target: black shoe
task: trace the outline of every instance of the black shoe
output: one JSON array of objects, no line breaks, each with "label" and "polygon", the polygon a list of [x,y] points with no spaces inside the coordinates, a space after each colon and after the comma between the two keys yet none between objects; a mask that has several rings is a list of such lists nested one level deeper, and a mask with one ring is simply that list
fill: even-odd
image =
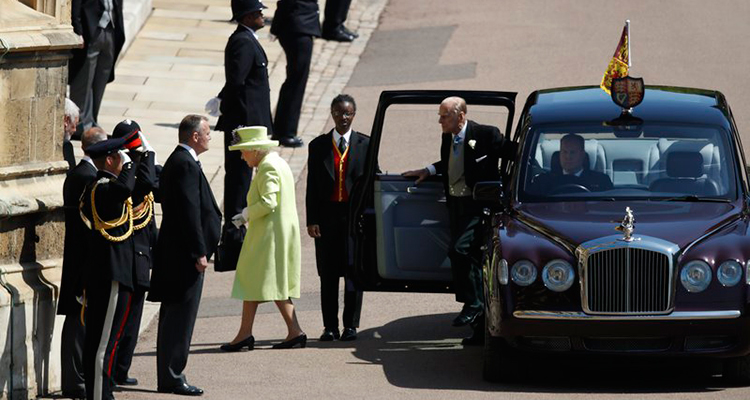
[{"label": "black shoe", "polygon": [[475,321],[478,316],[481,315],[482,311],[483,310],[479,309],[468,307],[464,307],[460,314],[454,319],[452,325],[458,327],[467,325]]},{"label": "black shoe", "polygon": [[303,146],[304,144],[303,140],[300,138],[295,136],[293,137],[284,137],[276,139],[273,139],[279,141],[281,146],[286,147],[294,148]]},{"label": "black shoe", "polygon": [[323,39],[341,42],[352,42],[355,38],[354,36],[346,32],[341,28],[339,28],[329,32],[324,32],[322,36]]},{"label": "black shoe", "polygon": [[356,328],[345,328],[341,336],[340,340],[343,341],[352,341],[357,339],[357,333]]},{"label": "black shoe", "polygon": [[327,342],[328,341],[338,340],[340,336],[338,329],[334,330],[326,329],[325,328],[319,339],[319,341]]},{"label": "black shoe", "polygon": [[307,337],[305,333],[292,339],[279,343],[273,345],[272,348],[275,349],[289,349],[294,348],[298,343],[300,346],[300,348],[305,348],[306,346]]},{"label": "black shoe", "polygon": [[342,26],[341,29],[343,32],[351,36],[356,39],[357,38],[359,37],[358,33],[355,32],[350,30],[344,26]]},{"label": "black shoe", "polygon": [[64,398],[77,399],[85,399],[86,395],[85,390],[80,390],[82,391],[62,391],[62,397]]},{"label": "black shoe", "polygon": [[254,349],[254,337],[251,335],[245,339],[234,344],[228,343],[221,345],[220,350],[227,352],[236,352],[241,350],[245,347],[247,347],[249,351]]},{"label": "black shoe", "polygon": [[158,388],[157,391],[163,393],[171,393],[179,395],[192,396],[202,396],[204,392],[203,390],[197,387],[183,383],[183,384],[176,386],[168,388]]},{"label": "black shoe", "polygon": [[127,378],[121,379],[115,378],[114,381],[116,385],[121,386],[133,386],[138,385],[138,380],[134,378],[129,377],[125,377]]}]

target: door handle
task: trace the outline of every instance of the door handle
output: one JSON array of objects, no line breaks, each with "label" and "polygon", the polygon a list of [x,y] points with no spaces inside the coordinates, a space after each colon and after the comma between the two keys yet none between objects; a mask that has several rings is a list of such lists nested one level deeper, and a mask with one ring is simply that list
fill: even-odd
[{"label": "door handle", "polygon": [[426,188],[412,187],[408,187],[406,191],[407,191],[408,194],[423,195],[438,195],[443,194],[443,190],[441,189]]}]

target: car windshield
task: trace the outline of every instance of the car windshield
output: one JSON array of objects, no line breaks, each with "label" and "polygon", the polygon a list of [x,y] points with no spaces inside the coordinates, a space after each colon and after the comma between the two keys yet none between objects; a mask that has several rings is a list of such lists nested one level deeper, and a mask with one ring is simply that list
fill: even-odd
[{"label": "car windshield", "polygon": [[727,132],[720,127],[663,125],[645,123],[637,126],[622,127],[597,125],[591,126],[542,126],[534,129],[527,135],[522,158],[527,161],[520,165],[519,186],[519,200],[527,202],[578,200],[629,200],[633,199],[703,201],[728,201],[736,199],[736,163]]}]

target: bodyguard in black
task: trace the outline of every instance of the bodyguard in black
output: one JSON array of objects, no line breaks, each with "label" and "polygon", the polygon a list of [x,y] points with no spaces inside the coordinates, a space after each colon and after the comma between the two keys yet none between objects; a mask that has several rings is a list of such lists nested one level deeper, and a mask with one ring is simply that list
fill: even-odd
[{"label": "bodyguard in black", "polygon": [[65,219],[65,234],[62,276],[57,311],[57,315],[66,315],[61,337],[61,389],[64,396],[74,398],[85,398],[85,390],[83,370],[83,352],[85,329],[81,321],[81,304],[77,298],[82,295],[83,286],[84,262],[88,243],[86,239],[89,230],[80,217],[79,210],[80,199],[86,187],[96,179],[97,169],[87,152],[88,147],[107,139],[106,133],[89,129],[82,137],[81,142],[85,157],[67,174],[63,188]]},{"label": "bodyguard in black", "polygon": [[481,270],[481,207],[476,204],[472,197],[472,189],[477,182],[499,180],[499,158],[509,151],[497,127],[479,124],[466,119],[467,110],[465,100],[459,97],[449,97],[442,101],[439,110],[439,122],[443,130],[440,154],[441,160],[421,170],[406,171],[403,175],[418,177],[417,183],[431,175],[438,173],[442,175],[449,212],[451,239],[449,255],[456,294],[456,301],[464,303],[461,313],[453,321],[453,326],[462,326],[474,322],[483,312],[483,300]]},{"label": "bodyguard in black", "polygon": [[246,197],[252,177],[252,171],[242,159],[240,152],[228,150],[228,146],[232,144],[233,130],[240,126],[266,126],[272,134],[272,122],[270,104],[270,90],[268,78],[268,63],[266,55],[254,32],[264,27],[262,9],[266,7],[259,0],[232,0],[233,20],[238,22],[237,30],[231,35],[225,49],[225,74],[226,82],[219,96],[221,100],[220,110],[222,114],[217,122],[216,129],[224,132],[224,151],[225,166],[224,189],[224,213],[230,219],[225,221],[223,239],[226,244],[228,242],[240,247],[244,236],[231,222],[231,217],[241,212],[246,206]]},{"label": "bodyguard in black", "polygon": [[87,186],[81,198],[80,211],[82,220],[92,229],[88,234],[89,241],[86,261],[85,288],[86,309],[85,313],[86,335],[84,350],[84,368],[87,398],[113,399],[111,373],[118,342],[127,319],[128,309],[127,293],[133,290],[134,251],[132,209],[131,195],[139,195],[134,191],[137,174],[139,179],[148,180],[148,160],[154,153],[144,153],[140,165],[136,165],[125,153],[120,151],[128,138],[106,140],[91,146],[88,150],[98,170],[96,181]]},{"label": "bodyguard in black", "polygon": [[362,292],[355,290],[350,279],[345,279],[343,323],[344,329],[343,334],[339,337],[338,304],[338,291],[340,278],[344,276],[349,262],[348,211],[348,200],[353,184],[363,174],[365,158],[369,144],[369,137],[350,129],[356,112],[356,104],[353,98],[347,95],[338,95],[331,103],[331,114],[336,127],[330,132],[317,137],[309,144],[306,203],[307,219],[307,229],[309,236],[315,238],[317,268],[321,283],[321,304],[324,328],[320,341],[330,341],[335,339],[348,340],[356,340],[356,329],[359,324],[362,301]]},{"label": "bodyguard in black", "polygon": [[301,110],[312,57],[313,45],[313,37],[320,37],[321,33],[317,0],[280,0],[277,4],[277,9],[274,15],[271,33],[277,36],[286,56],[286,79],[281,87],[274,120],[273,138],[279,141],[282,146],[291,147],[298,147],[303,145],[302,139],[297,136]]},{"label": "bodyguard in black", "polygon": [[183,372],[187,363],[192,336],[201,296],[205,269],[218,244],[221,219],[221,214],[197,156],[207,150],[211,139],[209,126],[206,118],[198,115],[188,115],[181,121],[179,129],[179,144],[164,164],[159,181],[159,192],[163,215],[156,248],[154,266],[148,300],[161,302],[157,342],[157,391],[186,395],[202,395],[203,390],[188,384]]}]

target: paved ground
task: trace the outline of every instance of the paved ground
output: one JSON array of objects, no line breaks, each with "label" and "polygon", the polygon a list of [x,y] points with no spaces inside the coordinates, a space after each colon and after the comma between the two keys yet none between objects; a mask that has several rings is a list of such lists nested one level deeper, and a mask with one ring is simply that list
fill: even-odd
[{"label": "paved ground", "polygon": [[[468,3],[443,0],[390,0],[381,15],[384,0],[354,0],[350,25],[363,35],[350,46],[316,41],[316,65],[302,126],[306,140],[328,128],[327,105],[333,95],[343,90],[354,95],[359,105],[355,129],[368,131],[381,89],[479,89],[519,91],[519,110],[526,96],[536,88],[597,84],[615,47],[624,19],[632,19],[633,76],[643,76],[648,83],[721,89],[733,106],[740,131],[750,125],[750,105],[746,100],[749,85],[744,71],[750,60],[746,48],[750,34],[745,22],[750,6],[742,1],[616,2],[557,0],[510,1],[478,0]],[[748,388],[728,388],[710,375],[711,364],[664,361],[633,363],[620,359],[581,360],[553,359],[520,363],[530,380],[513,385],[489,385],[480,380],[480,349],[460,347],[459,339],[469,331],[448,326],[457,308],[449,295],[366,293],[360,337],[356,342],[326,344],[311,340],[306,350],[272,351],[270,345],[284,337],[284,324],[272,305],[264,305],[254,327],[258,350],[231,355],[220,352],[217,346],[233,338],[239,324],[240,302],[228,298],[234,274],[209,272],[187,371],[189,382],[204,388],[208,399],[339,398],[570,398],[614,399],[625,398],[748,398]],[[216,94],[222,85],[221,52],[232,27],[226,23],[230,12],[224,0],[155,0],[155,12],[117,70],[119,80],[107,89],[105,125],[130,116],[143,124],[164,160],[173,146],[177,122],[187,112],[201,112],[206,99]],[[384,144],[380,162],[393,172],[420,166],[435,157],[438,127],[434,110],[408,127],[397,124]],[[153,324],[141,337],[131,373],[142,385],[116,394],[121,399],[165,399],[174,397],[155,393],[155,329]],[[312,242],[303,237],[303,297],[297,301],[300,322],[312,340],[320,333],[321,326]],[[303,222],[305,149],[282,152],[298,174],[298,205]],[[221,142],[202,157],[216,193],[221,194]],[[284,73],[280,47],[263,36],[262,41],[272,61],[272,93],[276,94]],[[482,121],[496,115],[471,108],[469,116]],[[405,110],[396,120],[403,121],[414,110]]]}]

